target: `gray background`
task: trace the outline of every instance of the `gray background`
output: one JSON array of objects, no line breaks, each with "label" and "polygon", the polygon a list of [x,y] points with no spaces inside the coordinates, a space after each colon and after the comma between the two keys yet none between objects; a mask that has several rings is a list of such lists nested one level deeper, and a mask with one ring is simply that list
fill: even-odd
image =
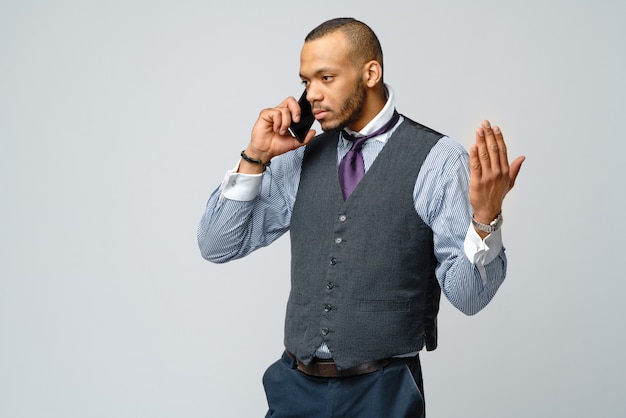
[{"label": "gray background", "polygon": [[218,267],[202,260],[195,242],[196,227],[208,196],[245,146],[259,111],[301,91],[298,75],[299,53],[305,33],[325,19],[348,15],[364,20],[379,34],[385,54],[386,80],[396,91],[399,111],[470,146],[481,119],[488,118],[502,127],[512,156],[528,155],[515,189],[505,202],[504,238],[510,261],[508,277],[493,303],[475,317],[466,317],[444,301],[440,317],[440,349],[423,355],[428,414],[432,417],[622,417],[626,414],[623,309],[625,282],[620,260],[624,253],[623,144],[625,81],[626,2],[620,1],[405,1],[232,2],[144,0],[74,1],[0,1],[0,417],[261,417],[266,407],[260,377],[281,352],[283,317],[288,288],[288,237],[242,260]]}]

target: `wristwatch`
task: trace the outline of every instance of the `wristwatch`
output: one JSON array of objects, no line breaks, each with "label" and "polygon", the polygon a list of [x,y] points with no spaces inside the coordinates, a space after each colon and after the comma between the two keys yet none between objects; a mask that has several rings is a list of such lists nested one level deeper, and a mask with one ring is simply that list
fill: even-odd
[{"label": "wristwatch", "polygon": [[474,216],[472,216],[472,223],[475,228],[483,232],[492,233],[496,231],[502,226],[503,220],[502,213],[500,212],[494,221],[489,224],[484,224],[479,222],[474,219]]}]

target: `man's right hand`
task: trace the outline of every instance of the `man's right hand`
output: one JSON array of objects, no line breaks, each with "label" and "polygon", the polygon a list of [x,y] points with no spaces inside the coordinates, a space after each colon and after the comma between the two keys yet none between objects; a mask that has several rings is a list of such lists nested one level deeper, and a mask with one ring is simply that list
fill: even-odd
[{"label": "man's right hand", "polygon": [[[276,107],[262,110],[252,130],[251,140],[248,146],[245,150],[245,154],[252,159],[259,160],[265,163],[269,162],[273,157],[280,155],[304,145],[308,143],[316,134],[315,130],[309,130],[303,143],[301,143],[289,133],[288,129],[292,122],[298,122],[300,119],[300,107],[297,101],[294,97],[288,97]],[[264,165],[252,163],[242,159],[239,168],[238,172],[246,174],[259,174],[265,169]]]}]

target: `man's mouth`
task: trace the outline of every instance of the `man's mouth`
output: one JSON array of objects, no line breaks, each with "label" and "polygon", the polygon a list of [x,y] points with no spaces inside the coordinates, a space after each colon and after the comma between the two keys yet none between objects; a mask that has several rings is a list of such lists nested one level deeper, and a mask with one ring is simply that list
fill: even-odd
[{"label": "man's mouth", "polygon": [[323,109],[319,108],[317,109],[313,109],[313,113],[316,120],[320,120],[324,118],[329,112],[329,110],[327,109]]}]

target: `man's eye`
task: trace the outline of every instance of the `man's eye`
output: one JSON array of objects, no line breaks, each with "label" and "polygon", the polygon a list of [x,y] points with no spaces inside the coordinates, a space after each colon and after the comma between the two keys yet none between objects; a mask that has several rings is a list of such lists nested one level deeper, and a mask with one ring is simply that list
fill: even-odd
[{"label": "man's eye", "polygon": [[329,75],[324,75],[323,77],[322,75],[322,80],[325,81],[331,81],[333,78],[333,76]]},{"label": "man's eye", "polygon": [[302,80],[301,83],[304,87],[307,87],[309,84],[309,82],[305,80]]}]

